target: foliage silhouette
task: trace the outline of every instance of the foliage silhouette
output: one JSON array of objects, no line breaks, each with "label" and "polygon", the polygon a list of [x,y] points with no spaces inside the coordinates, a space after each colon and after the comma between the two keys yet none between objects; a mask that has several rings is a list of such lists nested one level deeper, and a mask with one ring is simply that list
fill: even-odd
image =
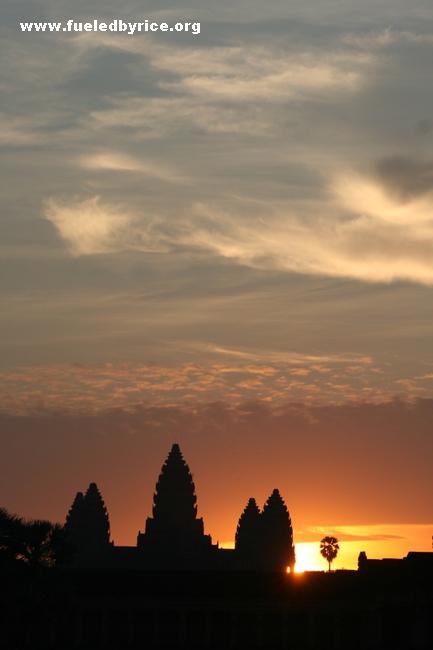
[{"label": "foliage silhouette", "polygon": [[15,515],[10,513],[4,508],[0,508],[0,562],[2,566],[7,566],[12,564],[21,558],[24,546],[23,541],[23,523],[22,519]]},{"label": "foliage silhouette", "polygon": [[5,508],[0,508],[0,563],[4,566],[12,566],[21,563],[34,567],[41,566],[52,567],[62,561],[68,554],[70,549],[67,543],[65,530],[63,526],[44,520],[27,520],[10,513]]},{"label": "foliage silhouette", "polygon": [[332,561],[336,558],[339,550],[339,546],[337,538],[330,536],[325,536],[320,543],[320,552],[323,557],[327,560],[328,564],[328,571],[331,572],[331,565]]}]

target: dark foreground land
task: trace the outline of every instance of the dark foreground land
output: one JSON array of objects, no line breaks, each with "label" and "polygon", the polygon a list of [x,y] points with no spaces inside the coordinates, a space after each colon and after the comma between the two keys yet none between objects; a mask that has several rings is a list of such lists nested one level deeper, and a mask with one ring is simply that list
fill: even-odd
[{"label": "dark foreground land", "polygon": [[353,650],[358,649],[433,649],[433,585],[431,572],[397,572],[391,571],[347,572],[288,575],[263,573],[161,572],[54,569],[34,572],[27,569],[1,574],[0,617],[0,647],[4,649],[84,650],[109,649],[117,650],[178,648],[227,650],[236,648]]}]

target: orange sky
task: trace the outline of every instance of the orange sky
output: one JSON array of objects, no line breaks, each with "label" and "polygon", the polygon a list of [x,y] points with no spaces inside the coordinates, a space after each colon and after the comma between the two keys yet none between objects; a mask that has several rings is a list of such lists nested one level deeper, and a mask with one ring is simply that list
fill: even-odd
[{"label": "orange sky", "polygon": [[292,516],[298,550],[298,568],[324,568],[318,553],[318,542],[325,534],[333,534],[341,540],[341,551],[335,567],[354,568],[360,549],[373,557],[392,556],[401,557],[411,550],[430,550],[432,530],[431,421],[433,405],[429,400],[406,404],[402,402],[374,405],[365,404],[309,407],[300,405],[274,410],[263,404],[251,402],[235,407],[217,403],[200,408],[174,407],[106,411],[91,415],[52,413],[23,416],[1,416],[3,453],[0,460],[4,506],[28,517],[47,517],[62,522],[77,490],[85,490],[92,480],[98,483],[109,510],[114,541],[119,544],[134,544],[138,530],[143,530],[146,516],[150,514],[154,487],[162,464],[173,442],[178,441],[193,474],[198,498],[199,513],[214,541],[226,545],[233,541],[238,518],[249,497],[253,495],[261,506],[275,487],[279,488]]},{"label": "orange sky", "polygon": [[[150,511],[154,486],[162,463],[174,441],[179,442],[196,480],[199,510],[214,541],[230,543],[246,500],[253,495],[261,505],[277,486],[293,515],[300,567],[324,566],[317,553],[320,536],[334,532],[343,544],[335,566],[354,566],[360,548],[375,556],[404,555],[410,550],[430,550],[433,483],[433,151],[432,6],[427,0],[270,2],[241,1],[176,0],[176,11],[202,23],[200,36],[185,32],[130,35],[119,33],[20,32],[18,22],[26,19],[64,21],[65,2],[19,0],[3,12],[0,29],[5,52],[0,70],[1,205],[0,253],[0,504],[22,515],[63,521],[76,492],[96,480],[107,502],[115,541],[132,544]],[[75,2],[75,21],[118,19],[119,0]],[[155,21],[167,19],[167,4],[150,2]],[[139,2],[123,0],[121,10],[135,22]]]},{"label": "orange sky", "polygon": [[[418,551],[423,552],[431,550],[431,541],[433,525],[387,524],[381,524],[374,526],[351,526],[319,527],[312,529],[317,536],[317,541],[296,543],[296,571],[327,570],[327,563],[320,554],[320,539],[331,532],[339,541],[340,548],[337,557],[332,564],[332,569],[356,569],[359,553],[364,550],[369,558],[402,558],[410,551]],[[303,537],[303,531],[294,530],[295,540]],[[223,545],[229,547],[233,545],[228,543]],[[351,540],[349,536],[356,538]]]}]

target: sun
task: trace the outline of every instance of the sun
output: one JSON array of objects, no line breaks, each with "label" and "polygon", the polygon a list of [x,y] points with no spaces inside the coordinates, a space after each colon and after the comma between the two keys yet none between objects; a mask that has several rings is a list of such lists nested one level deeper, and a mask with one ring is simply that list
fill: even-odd
[{"label": "sun", "polygon": [[296,544],[296,558],[295,573],[302,573],[306,571],[323,571],[323,559],[320,555],[319,544],[316,542],[309,542],[307,543],[300,543]]}]

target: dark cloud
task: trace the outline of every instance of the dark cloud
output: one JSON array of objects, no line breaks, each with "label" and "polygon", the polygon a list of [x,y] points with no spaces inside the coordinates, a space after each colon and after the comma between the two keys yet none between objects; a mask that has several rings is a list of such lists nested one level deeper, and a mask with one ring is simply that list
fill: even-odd
[{"label": "dark cloud", "polygon": [[377,177],[387,191],[392,195],[398,198],[402,202],[410,200],[429,193],[433,190],[433,161],[427,161],[414,158],[398,156],[392,156],[381,159],[377,163],[375,169]]},{"label": "dark cloud", "polygon": [[421,119],[416,125],[416,131],[419,135],[424,136],[429,135],[433,130],[433,121],[429,119]]}]

